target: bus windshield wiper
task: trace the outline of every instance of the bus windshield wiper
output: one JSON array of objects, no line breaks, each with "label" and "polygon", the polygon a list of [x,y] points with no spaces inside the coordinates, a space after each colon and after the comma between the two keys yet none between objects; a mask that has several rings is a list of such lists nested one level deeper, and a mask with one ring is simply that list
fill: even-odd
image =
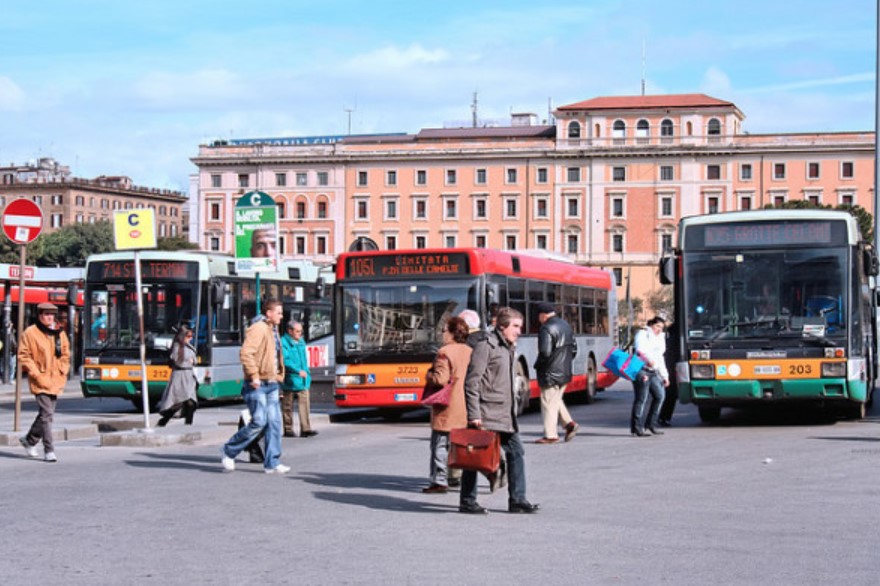
[{"label": "bus windshield wiper", "polygon": [[775,325],[777,328],[780,327],[781,322],[779,318],[775,317],[766,317],[762,316],[752,320],[733,322],[729,322],[716,332],[709,338],[710,342],[717,339],[732,328],[741,327],[746,328],[751,327]]}]

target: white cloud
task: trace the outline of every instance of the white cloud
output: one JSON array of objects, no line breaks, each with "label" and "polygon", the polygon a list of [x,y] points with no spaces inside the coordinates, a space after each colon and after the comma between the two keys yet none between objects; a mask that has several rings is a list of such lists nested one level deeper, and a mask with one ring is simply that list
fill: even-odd
[{"label": "white cloud", "polygon": [[157,107],[182,107],[200,105],[240,98],[248,93],[247,84],[237,74],[221,69],[206,69],[187,73],[153,72],[146,74],[134,82],[132,89],[136,99],[143,100],[146,104]]},{"label": "white cloud", "polygon": [[397,70],[426,65],[434,65],[448,61],[451,55],[444,49],[428,50],[417,43],[405,48],[401,48],[394,46],[387,46],[371,52],[355,56],[347,62],[346,69],[353,71],[378,71]]},{"label": "white cloud", "polygon": [[782,84],[778,84],[752,88],[747,90],[743,90],[744,93],[768,93],[797,90],[820,87],[827,87],[843,85],[858,84],[873,82],[875,78],[874,73],[868,72],[864,73],[824,78],[817,78],[804,80]]},{"label": "white cloud", "polygon": [[723,98],[725,96],[730,94],[732,90],[732,84],[730,78],[725,72],[718,68],[713,66],[708,69],[704,74],[700,84],[700,91],[710,96]]},{"label": "white cloud", "polygon": [[15,112],[23,109],[25,101],[25,92],[13,81],[7,77],[0,76],[0,111],[6,111]]}]

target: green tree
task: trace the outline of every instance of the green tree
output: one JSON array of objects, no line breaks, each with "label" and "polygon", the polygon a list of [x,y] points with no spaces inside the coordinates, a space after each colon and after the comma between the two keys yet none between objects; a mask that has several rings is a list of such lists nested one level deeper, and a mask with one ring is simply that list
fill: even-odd
[{"label": "green tree", "polygon": [[[14,243],[4,235],[0,234],[0,263],[13,264],[19,264],[20,260],[20,245]],[[26,258],[27,265],[35,265],[37,260],[42,254],[45,236],[41,235],[33,242],[27,245]]]},{"label": "green tree", "polygon": [[38,266],[83,267],[89,255],[113,251],[115,248],[112,224],[108,221],[100,221],[95,223],[86,223],[63,227],[57,231],[44,237],[42,255],[34,260]]},{"label": "green tree", "polygon": [[181,236],[175,236],[173,237],[158,238],[157,243],[157,249],[163,251],[188,250],[198,250],[199,248],[198,244],[192,242]]},{"label": "green tree", "polygon": [[653,315],[662,315],[670,320],[674,314],[673,289],[672,285],[662,285],[657,289],[651,291],[646,294],[646,300],[648,305],[651,309]]}]

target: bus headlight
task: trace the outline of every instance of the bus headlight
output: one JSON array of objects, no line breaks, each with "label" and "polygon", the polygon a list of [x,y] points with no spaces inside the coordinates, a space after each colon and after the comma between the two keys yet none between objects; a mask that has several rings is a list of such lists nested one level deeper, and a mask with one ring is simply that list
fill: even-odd
[{"label": "bus headlight", "polygon": [[821,363],[821,373],[822,377],[831,378],[842,378],[846,376],[847,368],[846,362]]},{"label": "bus headlight", "polygon": [[336,387],[344,387],[352,385],[362,385],[365,381],[365,377],[361,374],[356,375],[337,375],[336,380]]},{"label": "bus headlight", "polygon": [[100,369],[96,368],[85,368],[83,370],[84,378],[87,380],[100,380],[101,376],[100,375]]},{"label": "bus headlight", "polygon": [[691,364],[691,378],[695,380],[700,379],[715,379],[715,370],[713,364]]}]

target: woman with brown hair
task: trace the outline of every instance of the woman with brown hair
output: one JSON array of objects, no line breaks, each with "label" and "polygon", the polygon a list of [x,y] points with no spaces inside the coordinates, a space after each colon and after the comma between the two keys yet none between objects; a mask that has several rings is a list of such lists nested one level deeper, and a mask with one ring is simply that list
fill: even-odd
[{"label": "woman with brown hair", "polygon": [[161,417],[156,425],[163,428],[177,411],[181,410],[186,424],[191,425],[197,405],[197,381],[193,369],[196,359],[196,351],[192,344],[193,332],[189,327],[181,324],[171,346],[170,355],[171,376],[158,406]]},{"label": "woman with brown hair", "polygon": [[448,406],[431,405],[431,436],[430,485],[423,489],[423,493],[445,493],[448,489],[447,471],[448,472],[447,460],[449,448],[449,432],[453,429],[467,427],[467,417],[464,392],[464,383],[472,351],[466,342],[469,334],[468,324],[459,317],[452,317],[447,322],[443,334],[443,343],[426,375],[428,383],[441,387],[453,380]]}]

